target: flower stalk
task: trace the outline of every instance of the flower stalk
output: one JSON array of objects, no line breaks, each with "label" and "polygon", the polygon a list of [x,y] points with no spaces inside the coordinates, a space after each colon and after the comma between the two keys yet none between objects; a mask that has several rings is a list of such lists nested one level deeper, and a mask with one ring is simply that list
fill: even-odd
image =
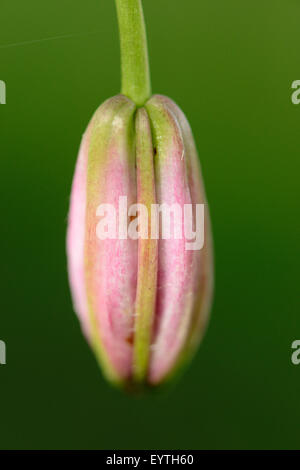
[{"label": "flower stalk", "polygon": [[121,65],[122,86],[121,89],[122,94],[134,101],[137,106],[142,106],[151,97],[151,87],[149,65],[146,31],[144,18],[141,0],[116,0],[116,4],[120,37]]}]

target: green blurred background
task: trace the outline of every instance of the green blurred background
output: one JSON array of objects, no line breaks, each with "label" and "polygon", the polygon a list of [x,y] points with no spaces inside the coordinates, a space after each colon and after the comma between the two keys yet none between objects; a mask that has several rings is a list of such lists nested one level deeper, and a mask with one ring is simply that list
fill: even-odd
[{"label": "green blurred background", "polygon": [[[70,187],[77,152],[82,133],[95,108],[106,99],[119,91],[119,49],[115,8],[113,0],[63,0],[41,1],[1,0],[0,77],[7,84],[7,105],[0,105],[2,293],[1,297],[0,338],[7,343],[7,365],[0,365],[0,448],[5,449],[102,449],[222,449],[299,448],[300,401],[300,367],[291,364],[291,342],[300,337],[299,294],[299,229],[297,205],[299,194],[299,133],[300,107],[291,103],[291,83],[300,78],[299,53],[300,3],[296,0],[185,0],[144,0],[152,71],[153,91],[169,95],[182,107],[191,122],[198,146],[212,215],[216,256],[216,291],[210,326],[204,341],[192,365],[175,387],[161,394],[132,398],[110,387],[103,379],[94,358],[82,336],[71,304],[66,271],[65,236]],[[10,44],[70,34],[75,37],[5,47]]]}]

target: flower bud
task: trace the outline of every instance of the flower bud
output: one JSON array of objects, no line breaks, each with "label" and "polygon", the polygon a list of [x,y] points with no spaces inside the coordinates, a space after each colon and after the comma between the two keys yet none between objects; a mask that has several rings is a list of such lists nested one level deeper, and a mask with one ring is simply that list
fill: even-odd
[{"label": "flower bud", "polygon": [[[74,306],[80,320],[83,331],[108,379],[115,383],[156,385],[168,379],[189,357],[199,343],[207,324],[212,292],[212,248],[209,216],[197,153],[189,125],[183,113],[173,101],[156,94],[140,109],[133,102],[122,94],[103,103],[95,113],[82,139],[72,187],[67,242],[69,276]],[[202,226],[199,222],[200,207],[205,207]],[[197,239],[199,230],[204,232],[201,241]],[[196,239],[191,240],[191,230]]]}]

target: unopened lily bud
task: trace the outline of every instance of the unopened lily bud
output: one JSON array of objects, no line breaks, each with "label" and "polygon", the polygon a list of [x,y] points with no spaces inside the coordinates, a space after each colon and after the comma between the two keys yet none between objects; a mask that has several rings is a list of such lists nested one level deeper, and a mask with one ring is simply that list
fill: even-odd
[{"label": "unopened lily bud", "polygon": [[[192,352],[202,336],[207,322],[212,288],[212,259],[209,217],[195,144],[187,120],[175,103],[166,97],[155,95],[139,110],[130,99],[121,94],[106,101],[95,113],[83,137],[76,168],[72,189],[67,246],[69,265],[69,274],[75,309],[80,319],[83,330],[107,377],[114,382],[157,384],[170,377]],[[204,207],[204,217],[199,225],[197,208]],[[186,229],[192,229],[193,240]]]},{"label": "unopened lily bud", "polygon": [[183,113],[173,101],[163,96],[151,94],[146,38],[141,0],[116,0],[121,41],[122,93],[104,102],[94,114],[82,139],[72,187],[67,238],[68,271],[74,307],[79,318],[84,334],[95,354],[105,375],[111,382],[131,387],[160,384],[173,376],[191,356],[202,338],[208,319],[212,294],[213,275],[212,246],[209,215],[197,152],[190,127]]}]

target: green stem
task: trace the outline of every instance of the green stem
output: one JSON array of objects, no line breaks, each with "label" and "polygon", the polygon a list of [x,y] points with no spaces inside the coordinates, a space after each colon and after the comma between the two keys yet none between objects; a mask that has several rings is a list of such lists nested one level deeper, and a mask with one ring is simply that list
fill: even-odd
[{"label": "green stem", "polygon": [[151,96],[151,89],[148,54],[146,32],[143,12],[141,0],[116,0],[120,36],[121,56],[122,93],[133,100],[138,106],[142,106]]}]

